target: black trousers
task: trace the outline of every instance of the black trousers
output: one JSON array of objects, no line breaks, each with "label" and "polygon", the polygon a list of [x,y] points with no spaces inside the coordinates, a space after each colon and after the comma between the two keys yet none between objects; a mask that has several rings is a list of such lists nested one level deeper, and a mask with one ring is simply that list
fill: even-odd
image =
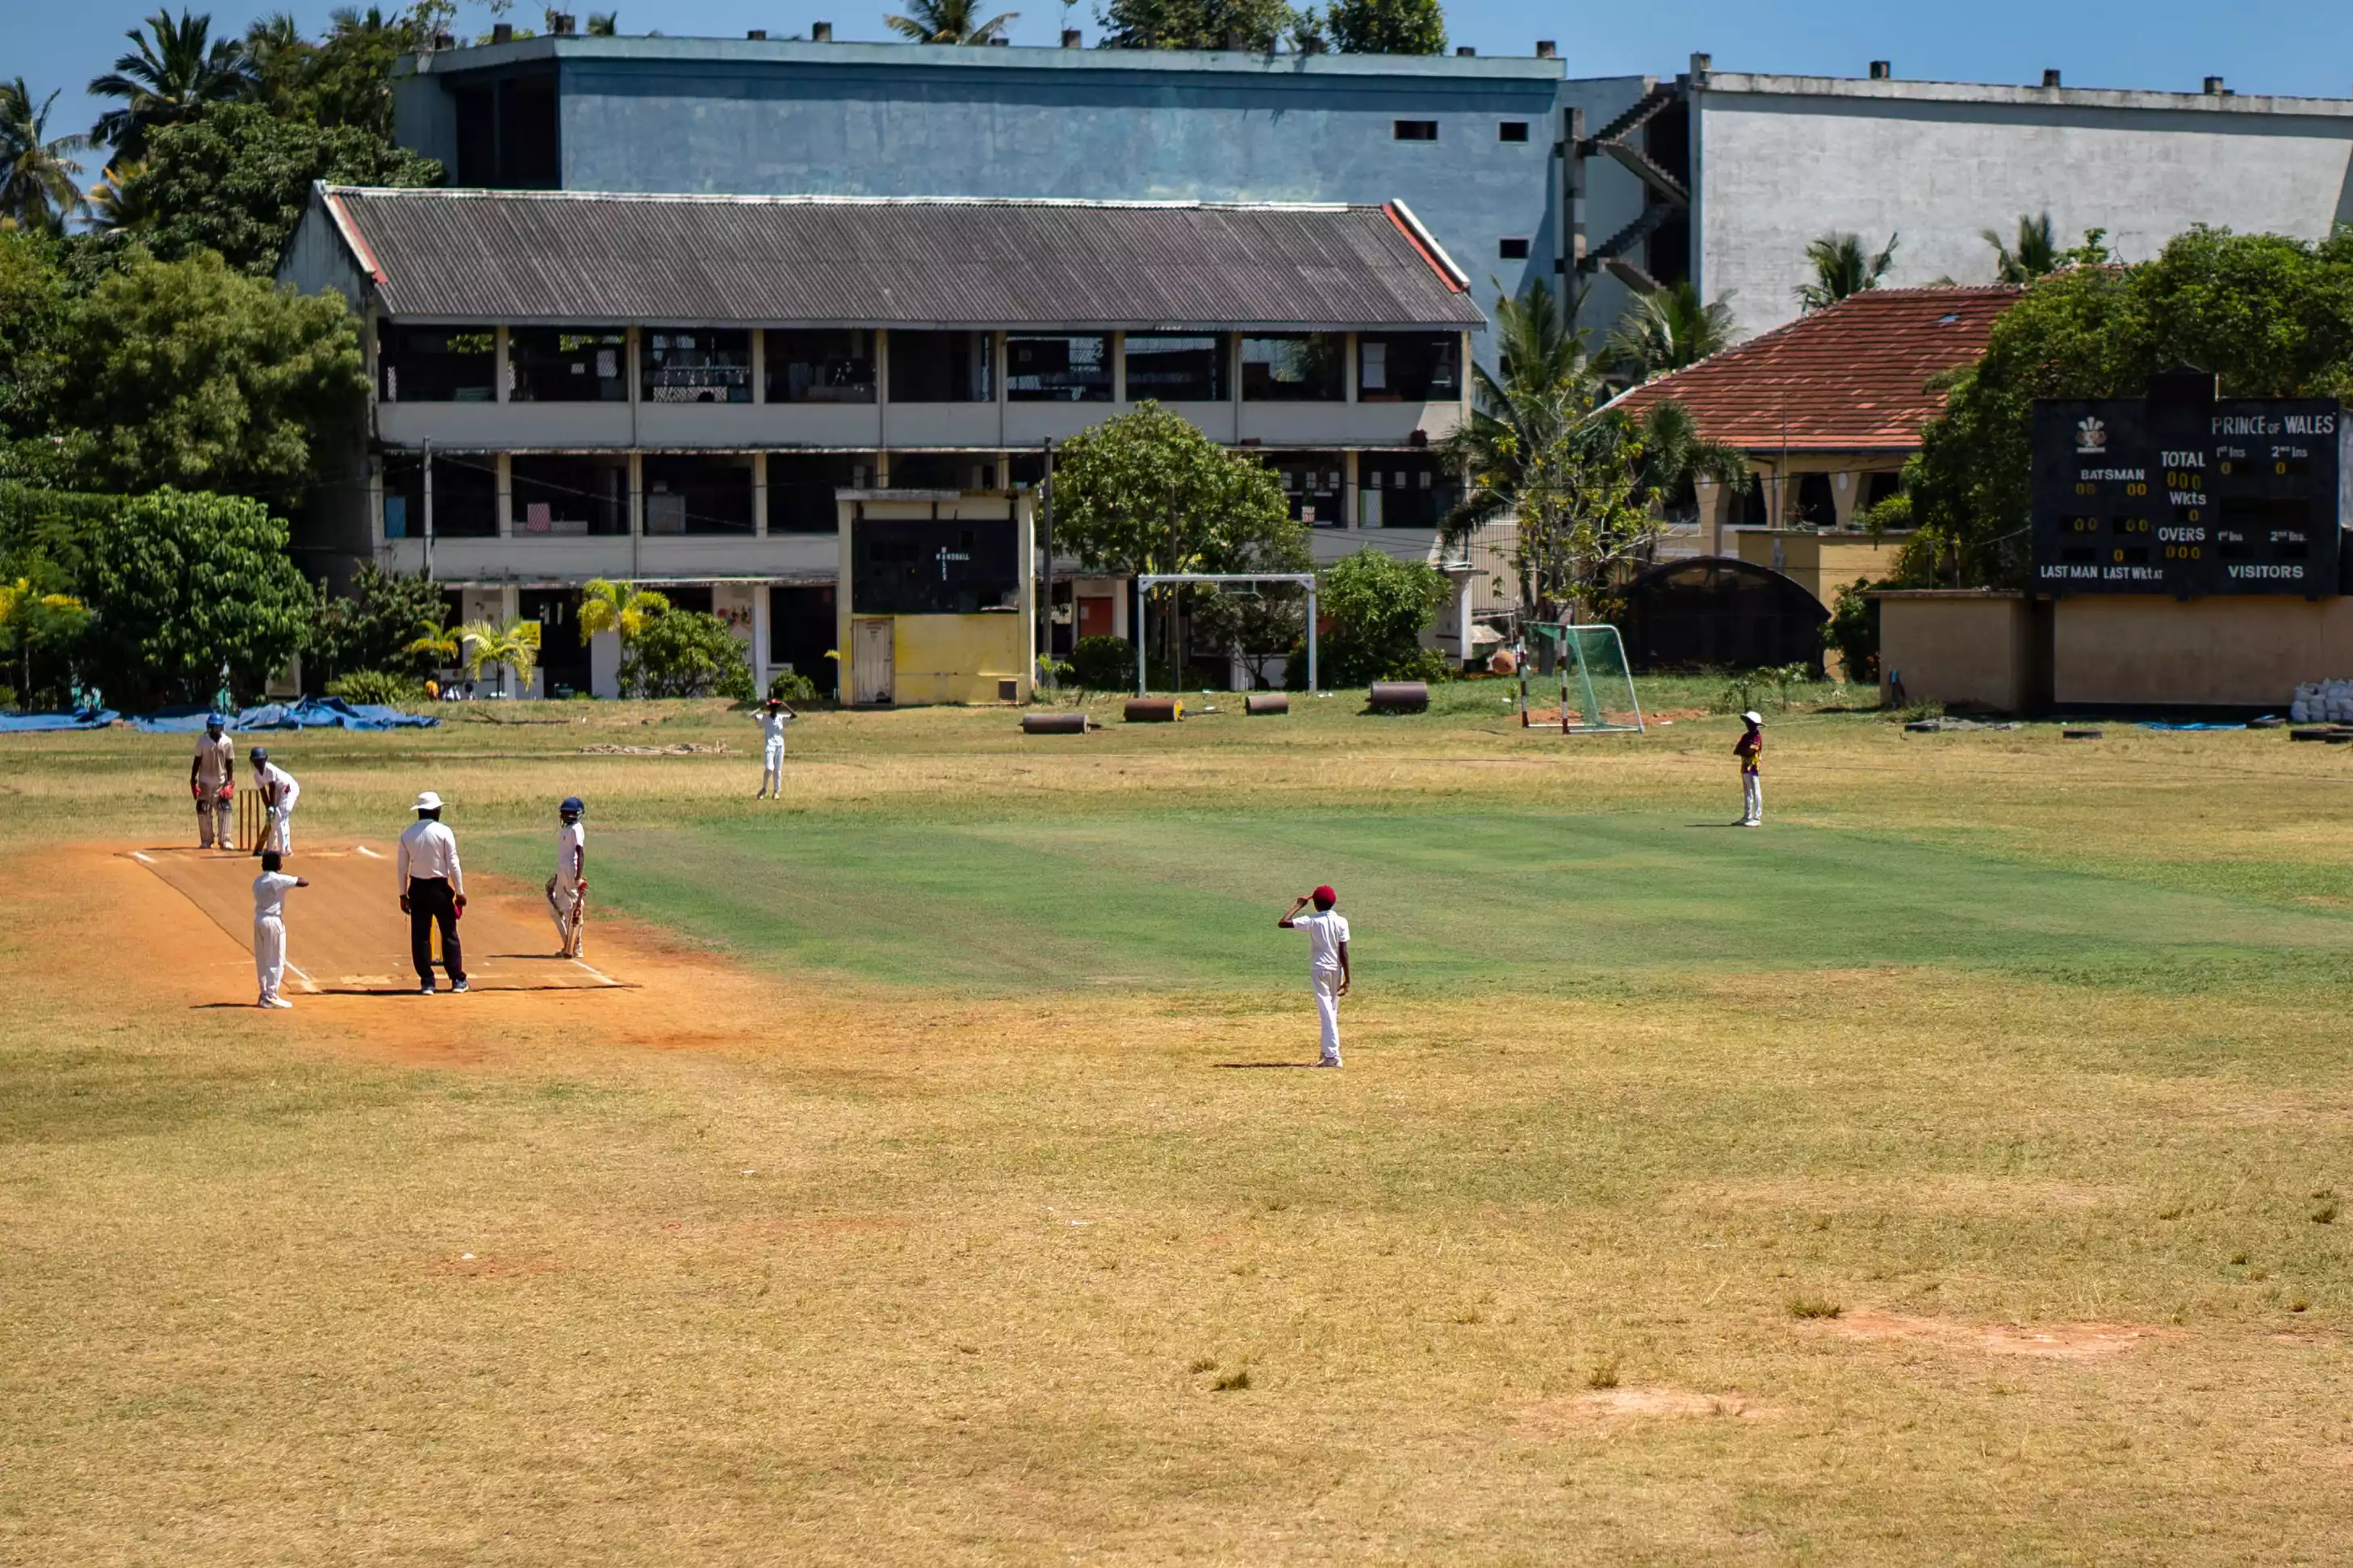
[{"label": "black trousers", "polygon": [[412,878],[408,884],[408,894],[412,960],[421,984],[432,984],[435,979],[430,935],[435,922],[438,922],[444,963],[452,984],[466,979],[453,892],[447,879],[438,878]]}]

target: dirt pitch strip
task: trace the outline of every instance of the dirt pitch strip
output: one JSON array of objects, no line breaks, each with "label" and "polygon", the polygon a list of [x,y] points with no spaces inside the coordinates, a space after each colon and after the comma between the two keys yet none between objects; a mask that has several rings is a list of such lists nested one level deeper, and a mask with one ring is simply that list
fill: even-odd
[{"label": "dirt pitch strip", "polygon": [[[289,989],[298,994],[385,994],[415,992],[417,982],[409,962],[407,921],[398,908],[390,846],[356,844],[330,849],[302,849],[288,867],[312,885],[289,893],[287,903]],[[556,956],[554,921],[522,899],[476,896],[459,927],[470,987],[477,991],[534,991],[607,988],[625,984],[596,964]],[[129,855],[201,910],[249,953],[251,950],[252,880],[259,871],[258,857],[182,848],[129,850]]]}]

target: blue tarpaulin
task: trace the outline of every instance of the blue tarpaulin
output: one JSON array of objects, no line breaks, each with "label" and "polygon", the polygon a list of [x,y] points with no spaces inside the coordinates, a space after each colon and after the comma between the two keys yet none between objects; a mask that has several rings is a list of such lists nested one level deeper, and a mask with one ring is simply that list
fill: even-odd
[{"label": "blue tarpaulin", "polygon": [[116,721],[121,716],[113,710],[86,710],[71,713],[0,713],[0,732],[101,729]]},{"label": "blue tarpaulin", "polygon": [[[306,698],[292,703],[273,703],[242,710],[226,724],[227,731],[239,732],[334,728],[370,731],[438,725],[438,718],[406,712],[389,706],[354,704],[335,698]],[[210,710],[200,707],[167,709],[132,718],[131,722],[140,730],[154,732],[195,732],[203,731]]]}]

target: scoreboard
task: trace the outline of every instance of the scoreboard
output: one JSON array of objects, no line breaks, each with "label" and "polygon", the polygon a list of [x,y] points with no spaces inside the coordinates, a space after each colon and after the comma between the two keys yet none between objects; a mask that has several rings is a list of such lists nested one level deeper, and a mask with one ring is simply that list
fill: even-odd
[{"label": "scoreboard", "polygon": [[2252,595],[2334,595],[2339,592],[2340,526],[2353,515],[2353,435],[2334,399],[2153,399],[2038,400],[2035,409],[2031,516],[2033,587],[2046,594]]}]

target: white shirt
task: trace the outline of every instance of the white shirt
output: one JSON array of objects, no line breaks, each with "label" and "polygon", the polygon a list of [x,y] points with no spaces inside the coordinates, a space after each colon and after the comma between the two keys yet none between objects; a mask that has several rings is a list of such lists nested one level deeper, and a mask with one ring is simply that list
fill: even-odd
[{"label": "white shirt", "polygon": [[1339,948],[1350,939],[1348,922],[1345,917],[1334,910],[1303,914],[1293,918],[1293,927],[1308,932],[1311,947],[1311,967],[1313,971],[1337,971],[1341,968]]},{"label": "white shirt", "polygon": [[764,732],[765,742],[767,749],[783,750],[785,743],[786,727],[792,716],[782,712],[769,713],[763,711],[756,716]]},{"label": "white shirt", "polygon": [[580,821],[563,824],[559,831],[556,875],[560,879],[568,882],[578,879],[582,854],[585,847],[585,826]]},{"label": "white shirt", "polygon": [[217,739],[208,736],[198,739],[195,754],[195,778],[200,786],[209,792],[217,792],[222,786],[232,784],[234,775],[235,750],[233,740],[225,733]]},{"label": "white shirt", "polygon": [[453,893],[463,893],[461,868],[454,833],[437,819],[420,817],[401,835],[396,859],[396,879],[404,895],[413,879],[442,879],[449,882]]},{"label": "white shirt", "polygon": [[257,877],[252,885],[256,921],[281,919],[285,894],[299,884],[299,878],[281,872],[265,872]]},{"label": "white shirt", "polygon": [[257,786],[262,789],[265,799],[278,808],[290,810],[300,795],[300,786],[295,779],[274,763],[266,763],[256,770]]}]

